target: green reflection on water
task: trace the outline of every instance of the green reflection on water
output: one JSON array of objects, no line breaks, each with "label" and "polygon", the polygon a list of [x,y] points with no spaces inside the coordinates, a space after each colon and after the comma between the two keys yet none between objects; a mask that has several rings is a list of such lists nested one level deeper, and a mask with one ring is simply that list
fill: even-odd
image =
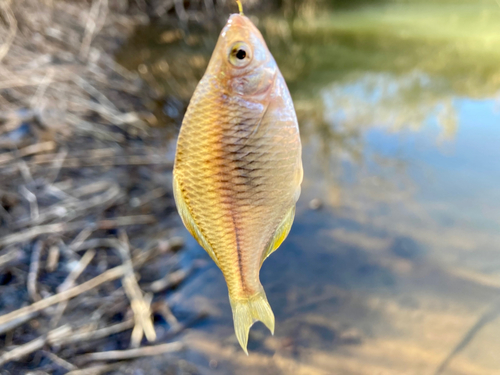
[{"label": "green reflection on water", "polygon": [[[325,141],[343,144],[355,155],[360,151],[354,146],[359,124],[367,123],[366,119],[356,116],[350,119],[355,125],[343,134],[334,134],[324,127],[324,101],[321,97],[322,89],[331,83],[344,84],[358,80],[368,73],[387,73],[387,80],[380,76],[365,77],[365,91],[379,89],[381,97],[376,104],[377,117],[375,122],[382,123],[391,122],[392,127],[418,129],[429,114],[437,111],[444,137],[452,138],[457,129],[457,120],[451,101],[452,97],[486,98],[495,95],[500,86],[500,5],[493,1],[435,1],[395,1],[388,4],[336,11],[338,2],[297,1],[299,11],[294,19],[277,16],[265,16],[255,19],[280,67],[292,92],[303,134],[307,138],[310,133],[322,134]],[[165,96],[180,99],[185,106],[204,71],[216,41],[221,24],[193,25],[185,30],[158,25],[139,30],[135,37],[119,57],[126,67],[136,69],[141,65],[140,74],[156,89],[159,99]],[[353,95],[338,99],[344,108],[358,108],[361,103],[352,103]],[[396,94],[384,95],[399,79],[403,83]],[[408,82],[410,75],[420,74],[422,78]],[[162,123],[169,121],[168,117],[157,111]]]}]

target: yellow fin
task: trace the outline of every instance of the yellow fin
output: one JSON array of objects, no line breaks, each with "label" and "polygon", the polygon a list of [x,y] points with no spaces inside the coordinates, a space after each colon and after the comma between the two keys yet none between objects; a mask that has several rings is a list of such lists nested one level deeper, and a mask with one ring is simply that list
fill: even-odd
[{"label": "yellow fin", "polygon": [[287,213],[275,232],[274,236],[271,241],[267,249],[263,254],[261,265],[267,257],[268,257],[279,247],[289,234],[294,219],[295,213],[295,205],[294,205]]},{"label": "yellow fin", "polygon": [[173,180],[173,187],[174,197],[178,211],[181,217],[184,224],[188,230],[191,234],[206,251],[220,269],[220,265],[216,255],[208,241],[205,238],[195,222],[187,205],[182,194],[179,184],[174,175]]},{"label": "yellow fin", "polygon": [[249,298],[241,299],[234,299],[229,296],[233,314],[235,333],[238,340],[244,352],[248,355],[247,344],[250,327],[257,321],[261,321],[271,332],[274,336],[275,319],[271,308],[267,300],[264,290]]}]

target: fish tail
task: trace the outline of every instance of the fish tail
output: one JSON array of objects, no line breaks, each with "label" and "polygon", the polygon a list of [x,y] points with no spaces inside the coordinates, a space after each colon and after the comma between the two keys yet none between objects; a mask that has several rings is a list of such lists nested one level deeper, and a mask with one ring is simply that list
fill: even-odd
[{"label": "fish tail", "polygon": [[232,298],[230,295],[230,302],[232,308],[235,332],[237,338],[244,352],[248,355],[247,346],[249,331],[251,326],[257,321],[261,321],[271,332],[274,335],[275,320],[274,315],[266,297],[264,290],[263,290],[248,298]]}]

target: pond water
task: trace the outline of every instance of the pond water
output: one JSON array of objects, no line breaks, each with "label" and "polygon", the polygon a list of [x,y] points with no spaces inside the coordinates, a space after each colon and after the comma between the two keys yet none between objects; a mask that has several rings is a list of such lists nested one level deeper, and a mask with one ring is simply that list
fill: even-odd
[{"label": "pond water", "polygon": [[[195,364],[203,374],[342,374],[475,375],[500,374],[500,69],[500,4],[495,1],[429,2],[422,1],[324,11],[311,9],[293,20],[274,14],[255,18],[290,87],[299,119],[304,148],[305,179],[294,225],[286,242],[264,264],[260,275],[276,317],[276,331],[273,337],[260,322],[251,329],[248,358],[240,349],[235,339],[227,290],[221,273],[186,231],[182,231],[189,245],[184,257],[206,259],[206,265],[170,297],[186,308],[207,308],[211,316],[184,335],[190,349],[183,354],[186,360]],[[155,104],[161,124],[172,125],[172,144],[190,95],[203,73],[222,24],[212,23],[175,29],[172,25],[152,25],[139,30],[121,52],[118,59],[129,69],[137,69],[159,98]]]}]

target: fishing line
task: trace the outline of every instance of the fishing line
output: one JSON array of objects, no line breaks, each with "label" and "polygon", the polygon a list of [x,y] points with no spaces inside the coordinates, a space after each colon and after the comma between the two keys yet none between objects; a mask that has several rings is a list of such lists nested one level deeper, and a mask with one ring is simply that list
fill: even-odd
[{"label": "fishing line", "polygon": [[243,10],[243,9],[242,5],[241,0],[236,0],[236,4],[237,3],[240,15],[244,15]]}]

